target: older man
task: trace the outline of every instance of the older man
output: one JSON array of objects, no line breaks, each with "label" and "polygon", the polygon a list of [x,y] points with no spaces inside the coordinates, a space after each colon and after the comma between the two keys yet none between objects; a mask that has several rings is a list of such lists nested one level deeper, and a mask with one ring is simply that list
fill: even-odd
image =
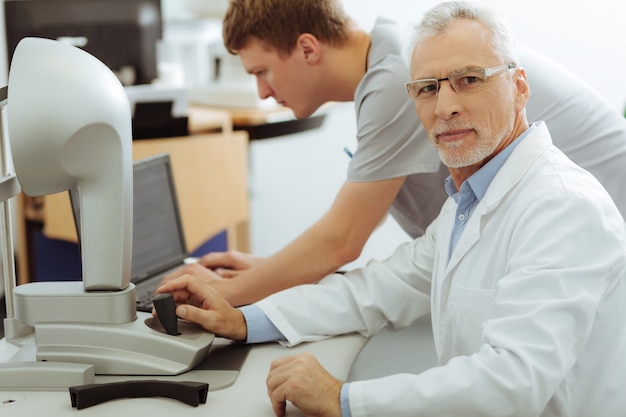
[{"label": "older man", "polygon": [[626,409],[626,397],[620,394],[626,369],[626,229],[624,221],[607,192],[591,174],[574,164],[552,144],[548,126],[541,122],[529,126],[524,110],[530,94],[525,70],[520,67],[508,28],[495,13],[469,3],[443,3],[427,13],[419,26],[411,64],[412,81],[406,85],[422,123],[450,174],[444,185],[450,197],[423,236],[398,248],[390,258],[342,275],[330,275],[317,285],[299,286],[273,295],[251,306],[234,309],[209,286],[190,276],[167,283],[159,291],[173,293],[179,305],[176,314],[222,336],[253,342],[284,339],[289,345],[355,331],[371,336],[385,326],[404,327],[430,312],[439,365],[419,375],[399,374],[379,379],[344,383],[331,376],[309,355],[290,356],[274,362],[267,378],[268,391],[276,416],[283,416],[287,400],[311,416],[469,416],[620,417]]}]

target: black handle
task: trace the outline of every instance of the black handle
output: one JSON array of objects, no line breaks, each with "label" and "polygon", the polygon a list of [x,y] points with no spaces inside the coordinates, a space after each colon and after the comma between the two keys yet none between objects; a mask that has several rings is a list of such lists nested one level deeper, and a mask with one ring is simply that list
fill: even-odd
[{"label": "black handle", "polygon": [[176,305],[171,293],[162,293],[155,296],[152,301],[154,307],[158,318],[164,328],[168,334],[176,336],[181,335],[178,331],[178,319],[176,315]]},{"label": "black handle", "polygon": [[70,387],[69,389],[72,406],[80,410],[89,407],[114,399],[127,398],[163,397],[175,399],[192,406],[197,407],[200,403],[205,404],[208,392],[208,384],[199,382],[177,382],[150,380],[145,381],[130,381],[100,384],[92,384]]}]

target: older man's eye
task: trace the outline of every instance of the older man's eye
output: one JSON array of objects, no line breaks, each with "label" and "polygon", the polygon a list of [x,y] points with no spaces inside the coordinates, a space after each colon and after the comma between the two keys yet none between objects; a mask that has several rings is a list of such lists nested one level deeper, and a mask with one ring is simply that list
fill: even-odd
[{"label": "older man's eye", "polygon": [[469,73],[465,73],[455,77],[455,86],[458,91],[461,91],[475,87],[484,83],[485,79],[484,75],[480,72],[471,72]]},{"label": "older man's eye", "polygon": [[418,93],[421,94],[428,94],[433,93],[437,91],[437,84],[435,83],[432,83],[424,85],[419,89]]}]

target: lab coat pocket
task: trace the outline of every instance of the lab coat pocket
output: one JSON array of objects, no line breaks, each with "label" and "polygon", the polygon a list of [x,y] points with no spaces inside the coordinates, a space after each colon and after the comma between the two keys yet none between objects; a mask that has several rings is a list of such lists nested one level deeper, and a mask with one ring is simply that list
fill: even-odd
[{"label": "lab coat pocket", "polygon": [[489,311],[493,304],[497,291],[493,289],[470,288],[457,285],[453,285],[450,291],[447,313],[447,326],[449,339],[451,342],[449,347],[451,356],[471,354],[477,352],[480,348],[483,326]]}]

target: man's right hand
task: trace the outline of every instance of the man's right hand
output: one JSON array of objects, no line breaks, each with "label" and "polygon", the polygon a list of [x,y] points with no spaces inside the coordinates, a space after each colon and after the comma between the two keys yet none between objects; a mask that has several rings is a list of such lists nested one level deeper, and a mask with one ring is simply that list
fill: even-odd
[{"label": "man's right hand", "polygon": [[190,275],[184,275],[163,285],[158,289],[156,293],[171,293],[177,305],[176,316],[199,325],[218,336],[240,341],[245,341],[247,337],[247,327],[245,319],[241,311],[231,306],[229,302],[222,297],[215,288]]}]

